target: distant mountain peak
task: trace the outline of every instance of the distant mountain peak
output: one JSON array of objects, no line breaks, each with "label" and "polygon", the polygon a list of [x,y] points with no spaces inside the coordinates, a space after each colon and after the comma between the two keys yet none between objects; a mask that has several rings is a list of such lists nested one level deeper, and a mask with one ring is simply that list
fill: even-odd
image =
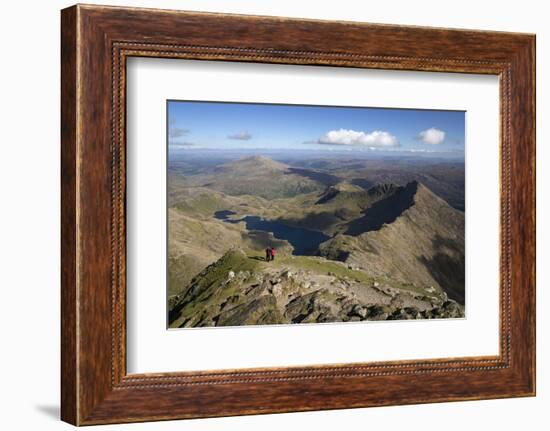
[{"label": "distant mountain peak", "polygon": [[343,181],[331,187],[333,189],[340,192],[362,192],[363,190],[362,188],[347,181]]},{"label": "distant mountain peak", "polygon": [[266,156],[260,155],[253,155],[251,156],[245,157],[239,160],[244,161],[250,161],[267,162],[267,163],[272,161],[274,160]]},{"label": "distant mountain peak", "polygon": [[396,191],[399,186],[393,183],[380,183],[368,189],[368,194],[371,196],[381,196],[390,194]]},{"label": "distant mountain peak", "polygon": [[205,176],[205,183],[211,188],[233,196],[254,195],[268,199],[285,198],[313,192],[318,192],[322,189],[323,184],[310,177],[315,176],[296,173],[292,168],[285,164],[264,156],[257,155],[236,160],[217,166],[209,176]]},{"label": "distant mountain peak", "polygon": [[338,198],[340,198],[343,196],[350,196],[355,195],[359,197],[360,195],[364,194],[364,190],[360,187],[352,184],[346,181],[342,181],[334,185],[327,187],[320,196],[316,204],[323,204],[331,202]]},{"label": "distant mountain peak", "polygon": [[224,166],[229,167],[243,167],[257,169],[280,170],[288,170],[288,165],[278,162],[268,157],[259,155],[254,155],[237,160],[224,165]]},{"label": "distant mountain peak", "polygon": [[416,203],[420,200],[430,201],[432,206],[436,205],[439,207],[445,207],[454,208],[446,201],[436,194],[428,187],[421,182],[413,181],[415,187],[416,187],[415,195],[414,198]]}]

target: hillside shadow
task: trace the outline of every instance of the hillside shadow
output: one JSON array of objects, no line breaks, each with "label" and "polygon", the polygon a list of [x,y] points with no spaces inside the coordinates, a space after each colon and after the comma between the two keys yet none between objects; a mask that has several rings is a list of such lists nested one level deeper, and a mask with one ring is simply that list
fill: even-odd
[{"label": "hillside shadow", "polygon": [[294,174],[302,176],[320,183],[327,186],[333,186],[341,182],[341,178],[338,177],[331,174],[300,168],[295,168],[291,167],[285,174]]},{"label": "hillside shadow", "polygon": [[437,235],[432,242],[435,253],[431,259],[422,256],[417,259],[425,265],[433,279],[437,281],[450,298],[456,301],[462,305],[465,303],[465,261],[464,254],[456,241]]},{"label": "hillside shadow", "polygon": [[350,222],[345,233],[346,235],[357,236],[366,232],[379,230],[385,224],[389,224],[393,222],[406,210],[414,204],[414,199],[418,186],[418,182],[414,181],[403,187],[399,187],[396,192],[386,198],[376,202],[364,212],[364,216]]}]

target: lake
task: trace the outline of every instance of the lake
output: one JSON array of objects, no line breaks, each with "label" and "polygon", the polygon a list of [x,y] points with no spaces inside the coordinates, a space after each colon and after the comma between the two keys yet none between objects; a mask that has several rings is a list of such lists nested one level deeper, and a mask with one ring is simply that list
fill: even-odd
[{"label": "lake", "polygon": [[289,242],[294,248],[293,255],[308,255],[316,252],[319,245],[323,242],[331,238],[331,237],[320,232],[303,228],[290,226],[275,220],[266,220],[258,216],[246,216],[240,219],[229,219],[229,216],[237,214],[235,212],[228,210],[214,212],[214,217],[225,222],[234,224],[243,222],[248,231],[256,230],[259,231],[271,232],[276,239],[285,240]]}]

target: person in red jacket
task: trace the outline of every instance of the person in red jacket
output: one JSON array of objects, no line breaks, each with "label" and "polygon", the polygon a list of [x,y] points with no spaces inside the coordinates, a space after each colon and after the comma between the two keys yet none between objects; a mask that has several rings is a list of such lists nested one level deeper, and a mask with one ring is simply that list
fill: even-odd
[{"label": "person in red jacket", "polygon": [[276,250],[273,246],[271,249],[271,260],[274,260],[275,259],[276,251]]}]

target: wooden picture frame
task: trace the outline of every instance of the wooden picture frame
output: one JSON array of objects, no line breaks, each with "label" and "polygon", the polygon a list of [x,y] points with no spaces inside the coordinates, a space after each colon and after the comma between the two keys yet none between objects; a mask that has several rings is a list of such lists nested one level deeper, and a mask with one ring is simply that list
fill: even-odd
[{"label": "wooden picture frame", "polygon": [[[81,425],[360,407],[525,396],[535,395],[535,35],[523,34],[232,15],[79,5],[62,10],[61,44],[62,170],[62,234],[61,417],[66,422]],[[133,56],[333,66],[381,69],[491,74],[500,76],[501,166],[500,354],[493,357],[469,357],[320,366],[128,375],[126,371],[125,274],[125,76],[126,59]]]}]

